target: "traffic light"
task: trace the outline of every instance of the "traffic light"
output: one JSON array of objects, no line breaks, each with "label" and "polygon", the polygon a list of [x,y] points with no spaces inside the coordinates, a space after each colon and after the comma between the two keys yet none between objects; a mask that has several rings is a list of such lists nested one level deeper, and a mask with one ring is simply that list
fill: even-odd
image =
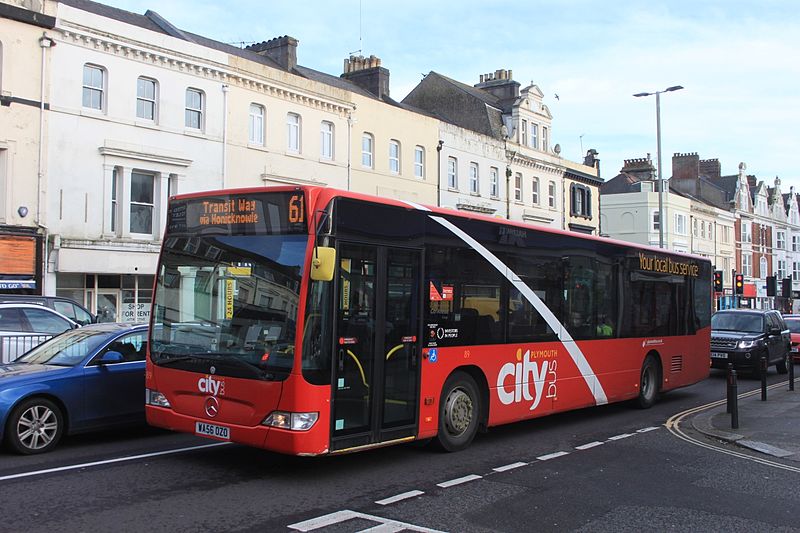
[{"label": "traffic light", "polygon": [[776,296],[777,288],[777,281],[776,276],[766,276],[766,292],[768,297],[772,297]]},{"label": "traffic light", "polygon": [[723,292],[723,288],[722,271],[717,269],[714,273],[713,281],[714,285],[714,292],[719,293]]},{"label": "traffic light", "polygon": [[743,294],[744,278],[743,274],[736,274],[735,277],[734,286],[734,290],[735,294],[739,295]]},{"label": "traffic light", "polygon": [[791,298],[792,282],[792,278],[787,277],[782,279],[782,296],[785,298]]}]

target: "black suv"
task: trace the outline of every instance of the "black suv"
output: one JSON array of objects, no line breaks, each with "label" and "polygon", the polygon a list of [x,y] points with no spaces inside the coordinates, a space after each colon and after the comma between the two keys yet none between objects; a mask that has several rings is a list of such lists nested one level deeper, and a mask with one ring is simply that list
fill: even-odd
[{"label": "black suv", "polygon": [[784,374],[788,371],[789,357],[791,341],[789,329],[779,312],[774,310],[720,310],[711,316],[711,363],[713,368],[727,368],[729,361],[738,370],[748,370],[755,374],[760,373],[760,358],[766,356],[768,365],[775,365],[778,373]]}]

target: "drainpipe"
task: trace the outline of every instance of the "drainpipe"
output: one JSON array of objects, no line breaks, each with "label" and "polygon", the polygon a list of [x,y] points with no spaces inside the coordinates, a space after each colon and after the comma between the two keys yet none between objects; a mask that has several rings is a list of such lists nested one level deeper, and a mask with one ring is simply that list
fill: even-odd
[{"label": "drainpipe", "polygon": [[222,188],[226,188],[227,168],[227,133],[228,111],[228,100],[229,84],[222,84],[223,100],[223,135],[222,144],[223,142],[222,151]]},{"label": "drainpipe", "polygon": [[44,225],[43,206],[42,198],[46,193],[44,170],[45,113],[46,81],[45,77],[46,73],[47,49],[56,45],[55,41],[44,32],[39,40],[41,50],[40,97],[39,136],[37,172],[37,203],[35,223],[44,232],[44,247],[42,256],[43,266],[41,278],[41,294],[46,295],[45,282],[47,275],[49,236],[48,228]]},{"label": "drainpipe", "polygon": [[443,140],[439,140],[436,148],[437,154],[437,204],[440,208],[442,205],[442,200],[441,193],[442,195],[441,180],[441,153],[444,142]]},{"label": "drainpipe", "polygon": [[355,120],[352,115],[353,110],[355,110],[355,105],[352,110],[348,110],[347,115],[347,121],[348,125],[347,134],[347,188],[348,192],[351,188],[351,184],[352,152],[352,130]]}]

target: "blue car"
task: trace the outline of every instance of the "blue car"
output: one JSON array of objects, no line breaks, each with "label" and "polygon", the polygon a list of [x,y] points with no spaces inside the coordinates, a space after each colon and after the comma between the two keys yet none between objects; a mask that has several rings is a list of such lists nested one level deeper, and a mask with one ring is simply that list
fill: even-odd
[{"label": "blue car", "polygon": [[0,366],[0,435],[11,450],[23,454],[43,453],[52,450],[64,435],[144,422],[144,376],[147,333],[147,325],[104,323],[67,331],[39,345],[14,362]]}]

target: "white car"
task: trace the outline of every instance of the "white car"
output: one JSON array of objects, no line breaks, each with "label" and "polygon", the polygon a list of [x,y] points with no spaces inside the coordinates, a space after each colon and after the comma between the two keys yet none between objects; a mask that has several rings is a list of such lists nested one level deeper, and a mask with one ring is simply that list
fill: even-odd
[{"label": "white car", "polygon": [[0,364],[9,363],[39,344],[50,338],[63,332],[80,327],[77,323],[60,313],[40,305],[30,304],[0,304]]}]

